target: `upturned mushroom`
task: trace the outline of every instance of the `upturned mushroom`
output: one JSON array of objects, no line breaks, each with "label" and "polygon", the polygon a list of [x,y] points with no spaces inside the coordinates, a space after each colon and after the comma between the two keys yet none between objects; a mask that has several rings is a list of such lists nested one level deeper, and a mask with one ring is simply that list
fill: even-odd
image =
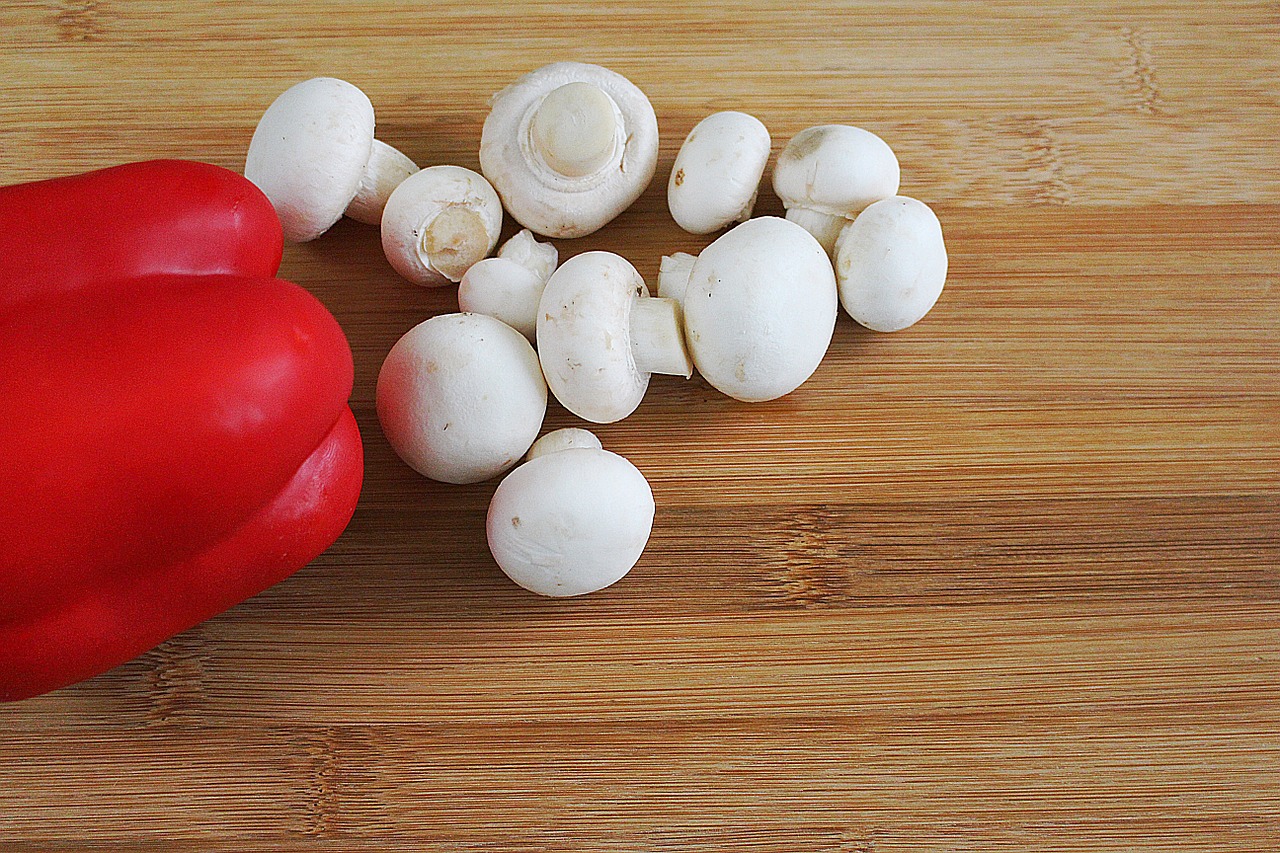
[{"label": "upturned mushroom", "polygon": [[794,136],[778,156],[773,173],[773,188],[786,208],[786,218],[800,225],[813,234],[830,256],[841,229],[869,204],[895,195],[899,189],[900,167],[894,152],[879,136],[860,128],[844,125],[821,125],[804,130]]},{"label": "upturned mushroom", "polygon": [[770,154],[771,140],[766,127],[755,117],[741,112],[725,111],[711,114],[699,122],[689,133],[676,156],[668,184],[668,205],[672,216],[681,228],[695,234],[707,234],[750,217],[757,197],[760,181]]},{"label": "upturned mushroom", "polygon": [[930,311],[940,296],[945,283],[948,261],[940,222],[928,205],[913,198],[897,196],[873,203],[842,231],[836,245],[836,272],[841,303],[855,321],[873,330],[885,332],[899,331],[916,323]]},{"label": "upturned mushroom", "polygon": [[468,269],[461,280],[457,294],[461,311],[485,314],[494,317],[513,327],[531,341],[535,341],[537,309],[546,282],[558,265],[558,252],[552,243],[538,243],[530,230],[524,229],[513,236],[500,248],[496,257],[482,260]]},{"label": "upturned mushroom", "polygon": [[571,257],[551,275],[541,297],[536,325],[537,348],[548,387],[565,408],[586,420],[604,424],[629,416],[641,402],[653,373],[690,377],[692,366],[683,335],[679,304],[674,300],[653,297],[635,267],[617,254],[595,251]]},{"label": "upturned mushroom", "polygon": [[483,126],[480,151],[481,169],[497,190],[508,212],[523,226],[543,236],[566,238],[587,235],[615,218],[641,195],[655,173],[658,150],[658,127],[653,108],[643,92],[623,76],[600,66],[575,62],[556,62],[526,74],[493,96],[490,113]]},{"label": "upturned mushroom", "polygon": [[381,223],[381,240],[386,257],[398,274],[415,283],[426,286],[439,286],[459,281],[470,267],[491,253],[500,235],[502,220],[502,205],[494,189],[482,175],[466,168],[441,164],[423,169],[402,182],[387,200]]},{"label": "upturned mushroom", "polygon": [[392,347],[379,372],[376,389],[376,408],[384,434],[399,457],[422,475],[442,482],[462,484],[480,482],[508,470],[528,449],[540,431],[547,404],[547,389],[533,348],[522,335],[494,318],[475,314],[450,314],[433,317],[415,326]]},{"label": "upturned mushroom", "polygon": [[321,236],[344,214],[365,224],[380,224],[384,206],[393,189],[418,169],[409,157],[374,137],[374,110],[368,97],[354,85],[336,78],[318,77],[297,83],[278,96],[262,115],[249,145],[244,173],[270,199],[280,218],[285,238],[298,243]]},{"label": "upturned mushroom", "polygon": [[735,227],[707,246],[696,258],[685,253],[663,259],[659,294],[682,303],[687,345],[698,372],[717,390],[743,402],[774,400],[796,389],[816,371],[832,339],[837,311],[837,285],[830,260],[817,240],[795,223],[776,217],[757,217]]},{"label": "upturned mushroom", "polygon": [[654,496],[643,474],[626,458],[605,450],[590,432],[574,429],[569,436],[545,435],[530,451],[528,460],[502,479],[491,501],[486,520],[488,547],[501,570],[518,585],[540,595],[556,597],[578,596],[605,588],[623,578],[638,562],[651,533],[655,510]]}]

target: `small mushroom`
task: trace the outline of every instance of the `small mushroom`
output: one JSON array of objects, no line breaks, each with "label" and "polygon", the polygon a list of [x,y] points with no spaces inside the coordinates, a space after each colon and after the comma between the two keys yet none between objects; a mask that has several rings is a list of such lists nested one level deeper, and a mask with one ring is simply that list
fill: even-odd
[{"label": "small mushroom", "polygon": [[380,224],[386,199],[401,182],[419,169],[400,151],[374,138],[374,112],[370,100],[358,87],[337,78],[318,77],[295,84],[277,97],[261,117],[249,145],[244,172],[246,177],[260,188],[276,208],[286,239],[301,243],[322,235],[344,214],[366,224]]},{"label": "small mushroom", "polygon": [[558,264],[558,252],[552,244],[536,242],[531,231],[526,229],[517,233],[502,246],[496,257],[479,261],[464,273],[459,286],[458,297],[460,310],[492,316],[513,327],[531,341],[535,341],[537,309],[546,282]]},{"label": "small mushroom", "polygon": [[561,265],[548,280],[539,304],[536,333],[539,356],[549,389],[566,409],[590,422],[607,423],[619,420],[633,412],[643,398],[652,372],[689,377],[693,371],[683,335],[679,304],[675,300],[650,297],[648,289],[635,267],[620,256],[607,252],[593,251],[574,256]]},{"label": "small mushroom", "polygon": [[706,234],[749,218],[757,197],[760,181],[770,154],[771,140],[766,127],[755,117],[741,112],[725,111],[707,116],[690,131],[676,156],[668,184],[668,206],[673,218],[681,228],[695,234]]},{"label": "small mushroom", "polygon": [[479,173],[459,166],[441,165],[423,169],[401,183],[391,194],[382,217],[381,239],[387,259],[400,275],[415,283],[426,286],[439,286],[459,281],[470,267],[491,253],[500,235],[502,220],[502,205],[494,189]]},{"label": "small mushroom", "polygon": [[890,332],[905,329],[924,317],[940,297],[946,279],[948,260],[939,219],[926,204],[909,197],[896,196],[873,203],[842,231],[836,245],[836,272],[841,303],[855,321],[875,331]]},{"label": "small mushroom", "polygon": [[494,559],[505,574],[518,585],[541,596],[566,597],[591,593],[619,581],[638,561],[650,537],[655,511],[653,494],[643,474],[626,458],[602,449],[598,440],[584,430],[571,430],[576,435],[559,437],[554,432],[539,440],[539,453],[530,450],[529,460],[507,475],[495,490],[486,519],[487,540]]},{"label": "small mushroom", "polygon": [[899,164],[891,148],[878,136],[860,128],[844,125],[822,125],[803,130],[790,140],[778,157],[773,174],[773,188],[787,209],[786,218],[799,224],[815,236],[830,256],[842,228],[869,204],[897,194],[900,178]]},{"label": "small mushroom", "polygon": [[575,62],[558,62],[532,71],[494,95],[481,135],[480,166],[499,193],[508,212],[525,228],[548,237],[580,237],[599,229],[632,204],[646,188],[655,173],[658,151],[658,127],[653,108],[644,93],[622,75],[599,66]]},{"label": "small mushroom", "polygon": [[522,335],[494,318],[475,314],[452,314],[433,317],[415,326],[392,347],[379,372],[376,389],[376,408],[383,432],[400,458],[425,477],[448,483],[477,483],[507,470],[526,452],[540,431],[547,404],[547,389],[533,348]]},{"label": "small mushroom", "polygon": [[684,254],[664,259],[659,292],[682,303],[688,347],[698,372],[714,387],[737,400],[756,402],[779,398],[800,386],[817,369],[832,339],[837,311],[837,287],[831,263],[818,241],[796,223],[777,217],[759,217],[736,226],[706,247],[696,258]]}]

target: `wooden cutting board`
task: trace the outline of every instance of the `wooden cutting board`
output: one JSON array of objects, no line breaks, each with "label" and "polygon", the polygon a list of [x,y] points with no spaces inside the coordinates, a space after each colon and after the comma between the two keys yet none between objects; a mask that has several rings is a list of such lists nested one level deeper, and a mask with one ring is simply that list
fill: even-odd
[{"label": "wooden cutting board", "polygon": [[[1280,15],[1274,2],[703,3],[269,3],[19,0],[0,9],[0,180],[7,184],[165,155],[239,167],[259,113],[286,85],[320,73],[352,80],[373,98],[382,137],[420,162],[474,166],[488,96],[522,72],[562,58],[598,62],[629,76],[652,97],[663,135],[658,179],[634,208],[594,236],[557,244],[563,257],[598,248],[623,253],[654,283],[660,255],[708,243],[678,230],[665,210],[665,181],[680,141],[698,119],[720,108],[757,114],[781,145],[813,123],[852,122],[881,134],[901,157],[904,193],[932,204],[942,220],[952,264],[943,298],[923,323],[896,335],[871,334],[842,317],[824,365],[802,389],[776,402],[749,406],[721,397],[700,380],[657,379],[634,417],[598,430],[605,446],[630,458],[651,480],[659,512],[642,562],[618,586],[580,600],[543,601],[509,584],[487,555],[482,522],[495,483],[451,488],[416,477],[388,449],[373,411],[374,378],[392,342],[423,318],[457,309],[453,289],[419,290],[390,271],[375,229],[345,221],[316,243],[287,248],[283,273],[321,297],[348,331],[358,372],[353,401],[369,459],[363,499],[348,531],[329,552],[290,580],[104,676],[0,711],[0,851],[387,851],[1269,851],[1280,849],[1280,496]],[[547,428],[577,423],[553,403]],[[766,186],[757,212],[782,211]]]}]

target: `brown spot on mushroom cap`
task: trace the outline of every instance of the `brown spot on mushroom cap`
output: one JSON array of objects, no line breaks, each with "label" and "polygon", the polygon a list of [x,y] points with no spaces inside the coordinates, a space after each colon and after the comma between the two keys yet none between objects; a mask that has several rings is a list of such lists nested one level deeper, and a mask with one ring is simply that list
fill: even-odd
[{"label": "brown spot on mushroom cap", "polygon": [[684,170],[680,168],[676,173],[673,179],[675,186],[681,186],[684,181]]},{"label": "brown spot on mushroom cap", "polygon": [[784,150],[782,156],[794,159],[802,159],[810,155],[821,146],[828,132],[827,127],[819,126],[803,130],[791,139]]}]

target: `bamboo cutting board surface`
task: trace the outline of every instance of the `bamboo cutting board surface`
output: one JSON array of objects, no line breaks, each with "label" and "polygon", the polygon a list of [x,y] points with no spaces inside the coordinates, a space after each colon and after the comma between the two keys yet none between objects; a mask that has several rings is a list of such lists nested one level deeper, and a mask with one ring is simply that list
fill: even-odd
[{"label": "bamboo cutting board surface", "polygon": [[[697,120],[720,108],[757,114],[781,144],[809,124],[851,122],[883,135],[902,160],[902,192],[932,204],[943,223],[952,265],[943,299],[921,324],[897,335],[870,334],[842,316],[827,359],[808,385],[772,404],[736,404],[697,380],[658,378],[635,416],[597,432],[650,478],[659,512],[642,561],[618,586],[580,600],[543,601],[509,584],[487,555],[482,522],[495,483],[451,488],[416,477],[388,449],[373,411],[374,377],[393,341],[423,318],[457,309],[454,289],[421,290],[397,278],[382,257],[376,229],[345,221],[316,243],[287,248],[283,273],[323,299],[349,333],[357,371],[353,402],[368,454],[365,490],[351,527],[327,554],[286,582],[100,678],[0,710],[0,851],[439,851],[1272,851],[1280,848],[1280,176],[1280,13],[1274,3],[645,3],[158,3],[147,0],[17,0],[0,9],[0,179],[7,184],[166,155],[239,167],[260,111],[289,84],[320,73],[352,80],[373,98],[382,137],[421,163],[475,166],[487,97],[522,72],[562,58],[598,62],[626,74],[652,97],[663,135],[658,177],[638,204],[598,234],[558,244],[562,258],[595,248],[621,252],[654,284],[660,255],[708,243],[678,230],[665,210],[665,181],[680,141]],[[577,423],[553,403],[546,428]],[[757,212],[782,211],[766,185]]]}]

